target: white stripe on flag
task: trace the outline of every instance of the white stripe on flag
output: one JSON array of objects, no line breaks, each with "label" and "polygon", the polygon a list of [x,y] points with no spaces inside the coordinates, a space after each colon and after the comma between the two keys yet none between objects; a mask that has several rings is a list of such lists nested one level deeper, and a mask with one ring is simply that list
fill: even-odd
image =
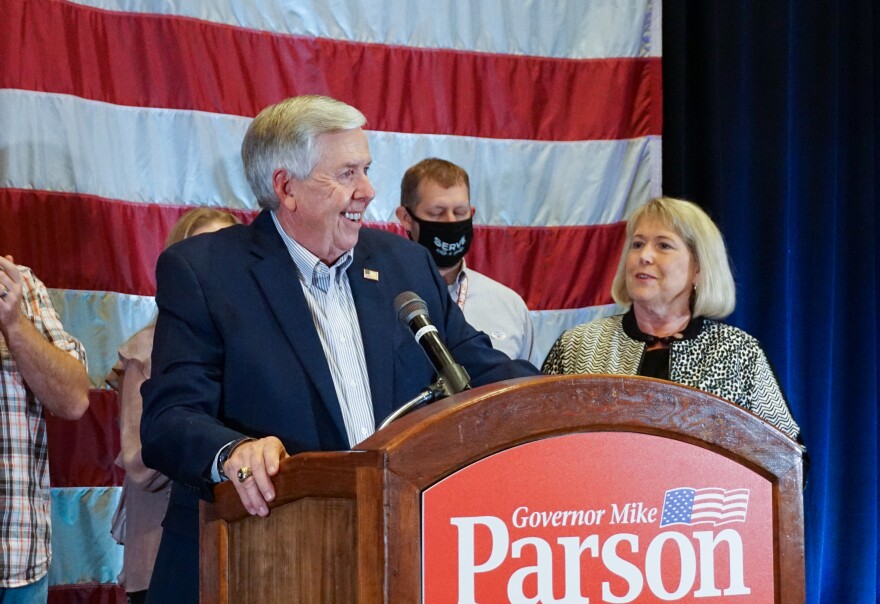
[{"label": "white stripe on flag", "polygon": [[52,561],[48,575],[49,585],[100,583],[115,583],[122,570],[123,547],[114,541],[110,533],[111,521],[121,495],[121,487],[72,487],[62,488],[52,487],[51,492]]},{"label": "white stripe on flag", "polygon": [[292,34],[347,41],[479,52],[581,59],[620,57],[661,56],[661,13],[659,3],[651,0],[556,0],[552,2],[519,3],[500,0],[436,0],[422,5],[381,0],[217,0],[210,2],[169,2],[165,0],[72,0],[77,4],[116,11],[182,16],[239,27],[283,34]]},{"label": "white stripe on flag", "polygon": [[[90,376],[94,385],[100,386],[117,359],[117,349],[134,334],[154,320],[156,307],[152,297],[105,292],[57,289],[49,289],[50,296],[66,329],[83,343],[88,355]],[[536,331],[531,360],[539,369],[550,348],[561,333],[567,329],[598,318],[621,312],[615,304],[585,308],[561,310],[530,311]]]},{"label": "white stripe on flag", "polygon": [[[0,89],[0,130],[7,146],[18,151],[7,155],[3,185],[7,187],[77,193],[134,202],[254,209],[258,208],[241,167],[240,145],[250,119],[212,113],[119,106],[70,96]],[[367,221],[396,222],[394,212],[399,203],[400,180],[407,167],[427,156],[439,156],[461,165],[471,174],[471,200],[478,210],[476,223],[497,226],[568,226],[615,223],[647,199],[660,194],[660,138],[652,137],[613,141],[556,142],[488,139],[440,135],[423,135],[370,131],[369,138],[374,164],[370,175],[378,195],[367,211]]]},{"label": "white stripe on flag", "polygon": [[155,320],[156,306],[153,297],[104,292],[56,289],[50,289],[49,294],[66,330],[81,341],[86,349],[90,377],[93,385],[100,386],[117,360],[119,347],[138,331]]}]

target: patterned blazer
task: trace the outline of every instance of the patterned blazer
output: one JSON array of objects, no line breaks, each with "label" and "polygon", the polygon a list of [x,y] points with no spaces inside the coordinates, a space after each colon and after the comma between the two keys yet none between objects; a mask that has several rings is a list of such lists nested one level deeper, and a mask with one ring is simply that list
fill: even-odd
[{"label": "patterned blazer", "polygon": [[[796,440],[800,430],[792,416],[774,373],[757,340],[742,330],[713,320],[702,319],[702,323],[695,337],[673,342],[670,346],[670,380],[688,386],[700,389],[735,403],[755,413]],[[543,366],[544,374],[605,374],[638,375],[647,344],[629,337],[623,327],[623,315],[617,315],[578,326],[563,333],[554,344]]]}]

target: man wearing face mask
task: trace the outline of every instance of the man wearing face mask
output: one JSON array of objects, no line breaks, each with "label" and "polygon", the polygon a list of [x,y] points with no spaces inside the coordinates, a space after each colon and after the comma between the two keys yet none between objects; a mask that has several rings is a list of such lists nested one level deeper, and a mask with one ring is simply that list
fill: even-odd
[{"label": "man wearing face mask", "polygon": [[500,283],[467,267],[464,258],[473,240],[473,216],[476,210],[470,203],[468,174],[464,169],[448,161],[436,158],[428,158],[410,167],[404,175],[401,184],[401,206],[397,208],[396,215],[410,237],[428,249],[448,286],[451,297],[460,307],[469,323],[490,336],[493,347],[514,359],[530,360],[533,342],[533,326],[527,306],[517,293]]}]

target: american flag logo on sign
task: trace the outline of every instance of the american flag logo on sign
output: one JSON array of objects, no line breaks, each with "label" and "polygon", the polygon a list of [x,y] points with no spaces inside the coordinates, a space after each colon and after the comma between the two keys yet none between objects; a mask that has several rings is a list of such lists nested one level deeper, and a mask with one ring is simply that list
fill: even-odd
[{"label": "american flag logo on sign", "polygon": [[714,526],[734,522],[745,522],[748,505],[749,489],[737,489],[727,490],[720,488],[678,488],[666,491],[664,501],[660,527],[676,524],[684,524],[688,525],[708,523]]}]

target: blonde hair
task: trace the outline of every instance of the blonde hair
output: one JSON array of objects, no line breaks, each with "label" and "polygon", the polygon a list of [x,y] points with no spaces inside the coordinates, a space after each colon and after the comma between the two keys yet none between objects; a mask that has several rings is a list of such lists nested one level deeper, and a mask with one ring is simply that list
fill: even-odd
[{"label": "blonde hair", "polygon": [[191,236],[199,229],[213,222],[219,222],[227,226],[231,226],[240,224],[239,219],[234,215],[226,211],[212,208],[202,207],[184,213],[179,220],[175,223],[169,232],[164,247],[165,249],[178,242]]},{"label": "blonde hair", "polygon": [[273,186],[273,173],[279,168],[287,171],[291,177],[301,181],[308,177],[320,159],[321,151],[318,139],[319,135],[360,128],[366,124],[366,118],[358,109],[330,97],[315,95],[304,95],[290,98],[263,109],[250,124],[243,141],[241,152],[246,176],[260,206],[274,211],[280,204]]},{"label": "blonde hair", "polygon": [[617,271],[612,284],[612,296],[617,303],[624,306],[630,306],[632,301],[627,290],[625,269],[627,254],[631,246],[633,235],[640,221],[645,218],[653,218],[674,232],[683,239],[700,270],[692,301],[691,313],[695,317],[702,317],[720,320],[726,318],[734,311],[736,299],[735,286],[723,238],[718,228],[707,214],[697,205],[689,201],[668,197],[657,197],[635,210],[627,220],[626,236]]}]

